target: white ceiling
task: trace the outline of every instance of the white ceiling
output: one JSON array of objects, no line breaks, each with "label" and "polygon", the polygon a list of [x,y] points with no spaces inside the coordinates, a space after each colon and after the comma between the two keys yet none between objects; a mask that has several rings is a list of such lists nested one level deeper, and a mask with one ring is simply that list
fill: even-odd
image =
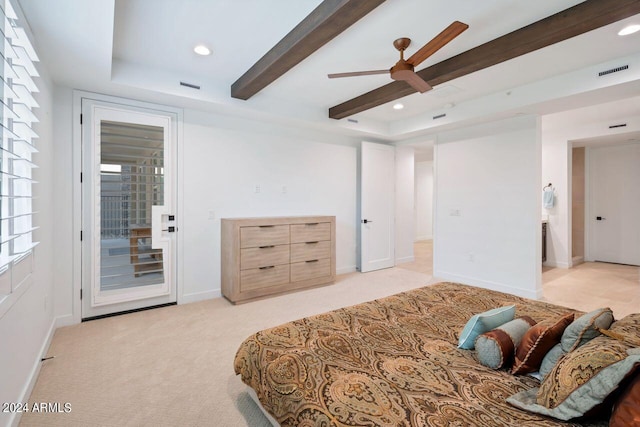
[{"label": "white ceiling", "polygon": [[[615,33],[627,23],[640,23],[639,15],[476,73],[446,83],[425,94],[414,94],[400,100],[406,107],[399,112],[384,104],[351,117],[358,124],[344,119],[337,121],[328,118],[328,108],[390,82],[389,76],[382,75],[328,80],[327,73],[389,68],[399,57],[391,42],[398,37],[410,37],[414,43],[408,48],[408,56],[456,19],[469,24],[470,28],[418,67],[422,69],[581,2],[577,0],[524,2],[515,0],[487,0],[470,2],[466,0],[399,0],[387,1],[248,101],[230,98],[230,85],[319,4],[320,0],[82,0],[20,0],[40,53],[54,81],[61,85],[202,109],[330,130],[347,134],[367,135],[386,140],[399,140],[431,132],[442,125],[432,123],[432,116],[442,112],[455,112],[445,126],[492,118],[501,114],[554,112],[573,105],[568,98],[578,96],[580,105],[609,101],[617,97],[638,95],[638,83],[621,91],[621,85],[640,81],[638,72],[609,87],[605,84],[598,90],[587,83],[564,94],[556,88],[564,86],[561,79],[576,81],[576,73],[586,68],[640,55],[640,33],[622,38]],[[206,57],[197,56],[192,49],[198,42],[208,45],[214,53]],[[200,85],[200,91],[179,86],[180,80]]]}]

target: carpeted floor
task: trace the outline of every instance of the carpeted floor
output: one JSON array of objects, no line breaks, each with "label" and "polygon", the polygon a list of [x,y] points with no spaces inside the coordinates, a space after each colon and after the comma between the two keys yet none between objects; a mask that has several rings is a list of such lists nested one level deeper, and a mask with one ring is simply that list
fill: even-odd
[{"label": "carpeted floor", "polygon": [[241,342],[255,331],[314,314],[423,286],[430,283],[431,276],[397,267],[364,274],[355,273],[339,276],[337,282],[332,285],[235,306],[223,299],[218,299],[157,309],[93,321],[57,330],[47,355],[56,357],[44,362],[36,386],[28,402],[51,402],[70,403],[71,411],[67,413],[28,413],[23,415],[20,426],[106,427],[111,426],[266,426],[270,425],[246,392],[243,384],[233,373],[233,357]]},{"label": "carpeted floor", "polygon": [[[28,402],[47,402],[70,403],[71,411],[67,413],[28,413],[23,415],[20,426],[108,427],[113,426],[269,426],[268,422],[246,392],[243,383],[233,374],[233,358],[240,343],[255,331],[307,316],[416,288],[435,282],[432,277],[431,242],[416,243],[416,261],[393,268],[363,274],[355,273],[339,276],[336,284],[235,306],[223,299],[218,299],[151,310],[93,321],[57,330],[47,355],[56,357],[44,362],[36,385]],[[570,270],[545,269],[543,275],[545,300],[587,311],[602,306],[610,306],[618,319],[640,305],[640,281],[637,267],[587,263]]]}]

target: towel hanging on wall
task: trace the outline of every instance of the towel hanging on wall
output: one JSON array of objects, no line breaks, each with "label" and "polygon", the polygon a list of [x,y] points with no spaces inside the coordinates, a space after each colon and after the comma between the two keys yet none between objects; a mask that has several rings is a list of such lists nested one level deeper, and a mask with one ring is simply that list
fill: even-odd
[{"label": "towel hanging on wall", "polygon": [[554,194],[555,189],[553,187],[551,183],[550,183],[545,187],[543,189],[543,206],[545,209],[549,209],[553,208],[555,199]]}]

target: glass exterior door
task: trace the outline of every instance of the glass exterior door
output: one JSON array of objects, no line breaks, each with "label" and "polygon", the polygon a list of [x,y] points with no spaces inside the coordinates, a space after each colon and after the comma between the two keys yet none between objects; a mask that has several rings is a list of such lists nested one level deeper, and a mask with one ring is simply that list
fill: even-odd
[{"label": "glass exterior door", "polygon": [[83,318],[107,314],[176,301],[173,276],[173,251],[176,223],[174,214],[172,153],[175,128],[172,116],[122,108],[83,99],[83,177],[89,177],[83,183],[83,229],[87,231],[83,237]]}]

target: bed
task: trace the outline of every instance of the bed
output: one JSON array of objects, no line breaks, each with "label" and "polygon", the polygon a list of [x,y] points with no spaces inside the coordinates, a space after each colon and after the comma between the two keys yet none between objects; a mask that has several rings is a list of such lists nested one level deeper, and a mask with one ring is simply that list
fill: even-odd
[{"label": "bed", "polygon": [[489,368],[478,363],[476,351],[459,349],[458,342],[461,331],[473,315],[502,306],[515,305],[516,316],[527,316],[539,320],[580,312],[548,303],[455,283],[441,283],[298,320],[255,333],[243,342],[237,352],[234,363],[235,372],[255,393],[263,409],[282,426],[506,426],[607,425],[601,421],[583,418],[567,422],[522,410],[505,402],[508,397],[540,386],[540,381],[528,375],[513,375],[506,370]]}]

